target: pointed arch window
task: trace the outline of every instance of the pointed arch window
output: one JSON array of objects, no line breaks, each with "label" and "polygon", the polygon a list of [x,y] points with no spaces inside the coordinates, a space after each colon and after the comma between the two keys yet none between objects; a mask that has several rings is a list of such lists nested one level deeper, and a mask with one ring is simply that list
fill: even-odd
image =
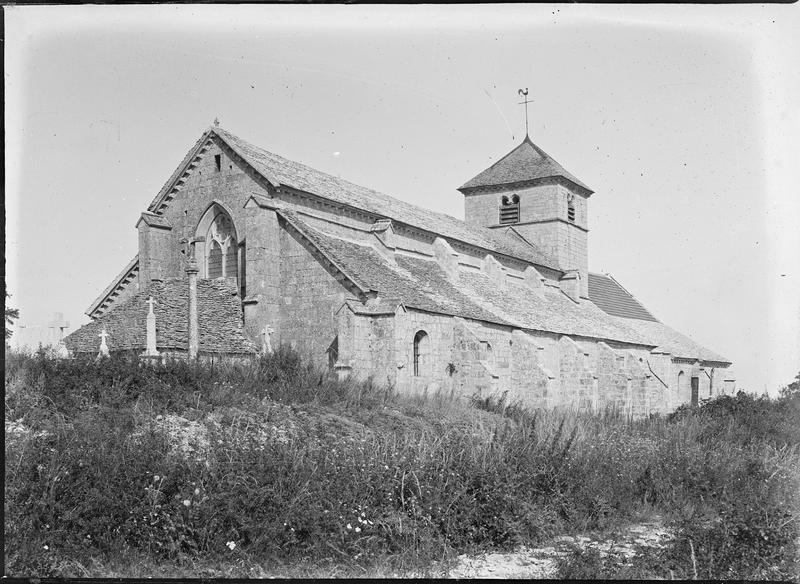
[{"label": "pointed arch window", "polygon": [[427,358],[429,343],[428,335],[424,330],[420,330],[415,335],[413,343],[413,368],[414,376],[423,376],[426,372]]},{"label": "pointed arch window", "polygon": [[520,212],[519,196],[515,194],[510,197],[504,195],[501,199],[501,204],[499,214],[500,224],[510,224],[519,222]]},{"label": "pointed arch window", "polygon": [[206,234],[206,273],[208,278],[238,278],[238,247],[235,230],[231,219],[226,212],[218,210],[211,223]]},{"label": "pointed arch window", "polygon": [[214,202],[208,208],[199,221],[195,230],[195,237],[199,238],[196,249],[197,257],[200,264],[200,277],[209,279],[224,278],[237,282],[241,298],[245,298],[245,289],[246,277],[245,271],[246,257],[245,242],[238,237],[235,225],[230,214],[221,204]]}]

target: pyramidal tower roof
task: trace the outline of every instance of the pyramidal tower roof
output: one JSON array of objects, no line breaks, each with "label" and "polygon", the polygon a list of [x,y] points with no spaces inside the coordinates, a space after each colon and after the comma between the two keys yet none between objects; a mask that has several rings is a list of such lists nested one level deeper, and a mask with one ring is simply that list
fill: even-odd
[{"label": "pyramidal tower roof", "polygon": [[555,177],[561,177],[592,193],[590,188],[570,173],[545,152],[531,141],[527,134],[522,143],[487,169],[483,171],[460,187],[460,191],[473,188],[529,182],[534,180]]}]

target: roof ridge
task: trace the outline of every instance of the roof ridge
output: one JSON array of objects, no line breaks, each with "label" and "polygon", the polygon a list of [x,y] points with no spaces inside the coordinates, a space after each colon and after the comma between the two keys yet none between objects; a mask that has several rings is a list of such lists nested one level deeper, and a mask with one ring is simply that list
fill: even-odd
[{"label": "roof ridge", "polygon": [[[502,255],[559,271],[563,271],[556,260],[547,253],[529,242],[524,248],[532,253],[536,260],[512,249],[514,245],[523,245],[513,238],[495,233],[493,230],[468,224],[463,220],[451,215],[416,205],[382,192],[333,175],[303,163],[292,160],[264,149],[224,129],[214,128],[215,132],[245,160],[253,168],[268,179],[303,192],[326,199],[401,223],[417,229],[440,235],[486,250],[491,253]],[[351,193],[361,193],[377,199],[388,199],[392,204],[408,211],[424,212],[426,216],[443,223],[458,223],[458,228],[482,242],[473,241],[453,234],[444,234],[441,229],[432,228],[399,213],[391,213],[379,212],[337,199],[322,193],[316,193],[282,181],[279,177],[266,176],[261,166],[265,164],[253,159],[233,146],[232,141],[238,141],[245,147],[253,150],[254,154],[262,153],[290,167],[295,165],[308,172],[328,180]],[[506,239],[507,244],[497,240],[498,236]],[[506,246],[505,250],[497,248]]]}]

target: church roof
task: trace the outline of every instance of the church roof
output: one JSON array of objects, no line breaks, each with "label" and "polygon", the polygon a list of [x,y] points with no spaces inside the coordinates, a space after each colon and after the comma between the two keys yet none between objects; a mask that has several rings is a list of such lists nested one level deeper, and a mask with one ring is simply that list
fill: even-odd
[{"label": "church roof", "polygon": [[450,315],[509,326],[655,346],[642,340],[637,332],[618,322],[591,303],[576,304],[557,287],[549,287],[539,296],[526,286],[510,284],[506,290],[499,290],[496,283],[482,272],[460,272],[458,284],[450,282],[436,261],[396,254],[396,263],[391,263],[370,245],[355,243],[304,222],[298,213],[284,207],[277,212],[291,221],[293,225],[362,288],[378,292],[381,297],[398,299],[404,306],[433,313]]},{"label": "church roof", "polygon": [[[151,295],[155,301],[153,310],[156,317],[156,338],[158,350],[169,350],[186,351],[188,343],[188,286],[186,280],[173,279],[160,282],[152,282],[146,291],[139,292],[121,303],[112,310],[68,335],[64,341],[69,350],[76,353],[97,353],[99,349],[99,334],[104,327],[108,333],[107,344],[110,351],[128,350],[139,351],[146,349],[146,318],[149,311],[147,300]],[[237,354],[255,353],[255,346],[243,336],[241,306],[236,290],[236,286],[223,280],[198,280],[197,292],[198,297],[199,353]]]},{"label": "church roof", "polygon": [[658,353],[668,353],[677,358],[696,359],[710,362],[731,364],[729,359],[710,350],[697,343],[685,335],[658,321],[653,321],[615,317],[619,321],[624,321],[625,325],[637,330],[642,337],[650,339],[658,346],[651,352]]},{"label": "church roof", "polygon": [[593,192],[590,188],[565,169],[549,155],[531,141],[527,134],[523,142],[487,169],[483,171],[460,187],[460,191],[481,187],[524,183],[544,178],[561,177],[588,191]]},{"label": "church roof", "polygon": [[588,290],[590,300],[608,314],[619,317],[652,321],[658,320],[636,299],[611,276],[607,274],[588,273]]},{"label": "church roof", "polygon": [[[536,265],[563,272],[563,269],[549,253],[533,244],[524,242],[517,237],[485,228],[468,225],[462,220],[405,202],[380,192],[358,185],[280,156],[258,147],[219,127],[213,127],[206,132],[182,161],[182,167],[187,166],[209,136],[214,133],[275,187],[284,186],[368,212],[378,217],[384,217],[438,235],[486,250],[491,253],[512,257]],[[179,181],[183,172],[175,171],[148,208],[152,211],[157,211],[175,183]]]},{"label": "church roof", "polygon": [[[392,310],[399,302],[409,308],[530,330],[627,343],[653,348],[653,352],[665,352],[677,357],[691,358],[729,364],[727,359],[705,348],[655,319],[638,303],[648,320],[611,315],[594,302],[574,303],[560,288],[546,285],[537,293],[526,285],[509,280],[502,290],[492,278],[480,271],[460,271],[458,283],[451,282],[436,261],[397,254],[393,263],[384,258],[373,246],[343,239],[338,235],[310,225],[287,204],[276,211],[287,220],[362,289],[377,292],[380,298],[392,300]],[[368,308],[353,312],[368,313]]]},{"label": "church roof", "polygon": [[109,302],[122,293],[128,286],[132,285],[137,286],[137,281],[139,266],[139,258],[138,253],[128,262],[125,267],[100,294],[85,311],[85,314],[93,318],[103,313],[108,306]]}]

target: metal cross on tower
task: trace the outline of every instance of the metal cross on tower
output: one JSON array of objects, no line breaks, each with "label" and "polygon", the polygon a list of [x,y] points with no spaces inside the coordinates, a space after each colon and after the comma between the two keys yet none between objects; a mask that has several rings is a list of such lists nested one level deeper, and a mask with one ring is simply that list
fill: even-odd
[{"label": "metal cross on tower", "polygon": [[529,92],[527,87],[525,90],[519,89],[518,94],[524,98],[524,102],[519,102],[520,105],[525,104],[525,114],[526,134],[526,138],[529,134],[528,127],[528,108],[527,103],[533,103],[533,100],[528,100],[527,97]]}]

